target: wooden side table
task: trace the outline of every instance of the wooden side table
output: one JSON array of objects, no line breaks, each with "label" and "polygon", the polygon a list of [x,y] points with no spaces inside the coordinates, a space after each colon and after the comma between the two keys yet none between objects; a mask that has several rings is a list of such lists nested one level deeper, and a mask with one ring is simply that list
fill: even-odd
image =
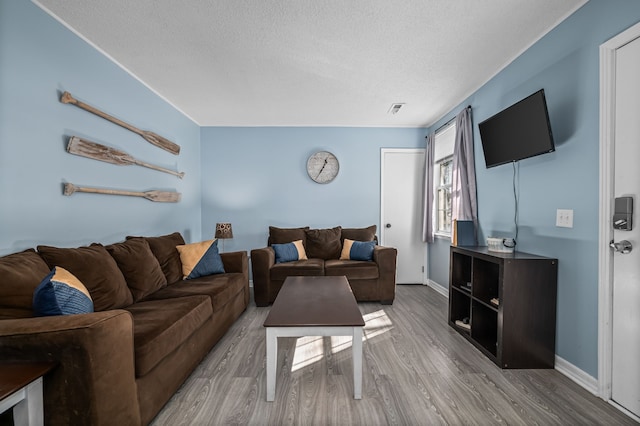
[{"label": "wooden side table", "polygon": [[13,409],[14,422],[16,426],[21,426],[25,425],[33,426],[37,425],[41,426],[44,422],[43,403],[43,376],[57,364],[53,363],[0,363],[0,413]]}]

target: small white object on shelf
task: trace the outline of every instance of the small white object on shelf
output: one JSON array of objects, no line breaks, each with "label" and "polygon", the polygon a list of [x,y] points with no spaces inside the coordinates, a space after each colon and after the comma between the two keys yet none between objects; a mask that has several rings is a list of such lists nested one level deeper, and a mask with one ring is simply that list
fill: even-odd
[{"label": "small white object on shelf", "polygon": [[470,330],[471,326],[469,323],[465,323],[461,320],[456,320],[455,322],[456,326],[458,326],[466,330]]},{"label": "small white object on shelf", "polygon": [[508,247],[504,245],[504,239],[502,238],[487,237],[487,243],[488,251],[496,252],[509,253],[514,253],[514,247]]}]

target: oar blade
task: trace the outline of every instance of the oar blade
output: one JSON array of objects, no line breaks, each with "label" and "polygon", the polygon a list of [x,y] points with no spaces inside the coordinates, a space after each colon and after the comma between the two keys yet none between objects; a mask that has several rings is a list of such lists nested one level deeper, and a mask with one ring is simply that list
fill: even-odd
[{"label": "oar blade", "polygon": [[176,203],[180,201],[181,197],[181,193],[168,191],[147,191],[143,197],[155,202],[161,202]]},{"label": "oar blade", "polygon": [[180,151],[180,146],[177,144],[155,133],[148,131],[144,131],[140,134],[143,138],[152,144],[175,155],[179,155]]},{"label": "oar blade", "polygon": [[72,135],[67,146],[67,151],[73,154],[92,159],[118,165],[129,165],[133,164],[134,159],[125,152],[100,144],[82,139]]}]

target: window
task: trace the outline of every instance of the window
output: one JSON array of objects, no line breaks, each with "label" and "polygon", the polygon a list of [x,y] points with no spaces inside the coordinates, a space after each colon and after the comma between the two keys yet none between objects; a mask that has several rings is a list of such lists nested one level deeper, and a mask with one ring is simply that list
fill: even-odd
[{"label": "window", "polygon": [[434,229],[436,235],[451,236],[452,217],[451,198],[452,185],[453,153],[456,130],[455,121],[447,125],[443,126],[440,130],[436,132],[434,150],[434,192],[435,196],[434,209]]}]

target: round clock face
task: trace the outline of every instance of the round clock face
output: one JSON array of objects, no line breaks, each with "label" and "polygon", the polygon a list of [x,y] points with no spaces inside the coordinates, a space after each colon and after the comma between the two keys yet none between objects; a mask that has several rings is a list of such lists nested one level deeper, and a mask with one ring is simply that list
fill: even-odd
[{"label": "round clock face", "polygon": [[322,184],[331,182],[337,175],[339,170],[339,164],[337,158],[332,153],[325,151],[319,151],[310,156],[307,162],[307,171],[310,178],[314,181]]}]

